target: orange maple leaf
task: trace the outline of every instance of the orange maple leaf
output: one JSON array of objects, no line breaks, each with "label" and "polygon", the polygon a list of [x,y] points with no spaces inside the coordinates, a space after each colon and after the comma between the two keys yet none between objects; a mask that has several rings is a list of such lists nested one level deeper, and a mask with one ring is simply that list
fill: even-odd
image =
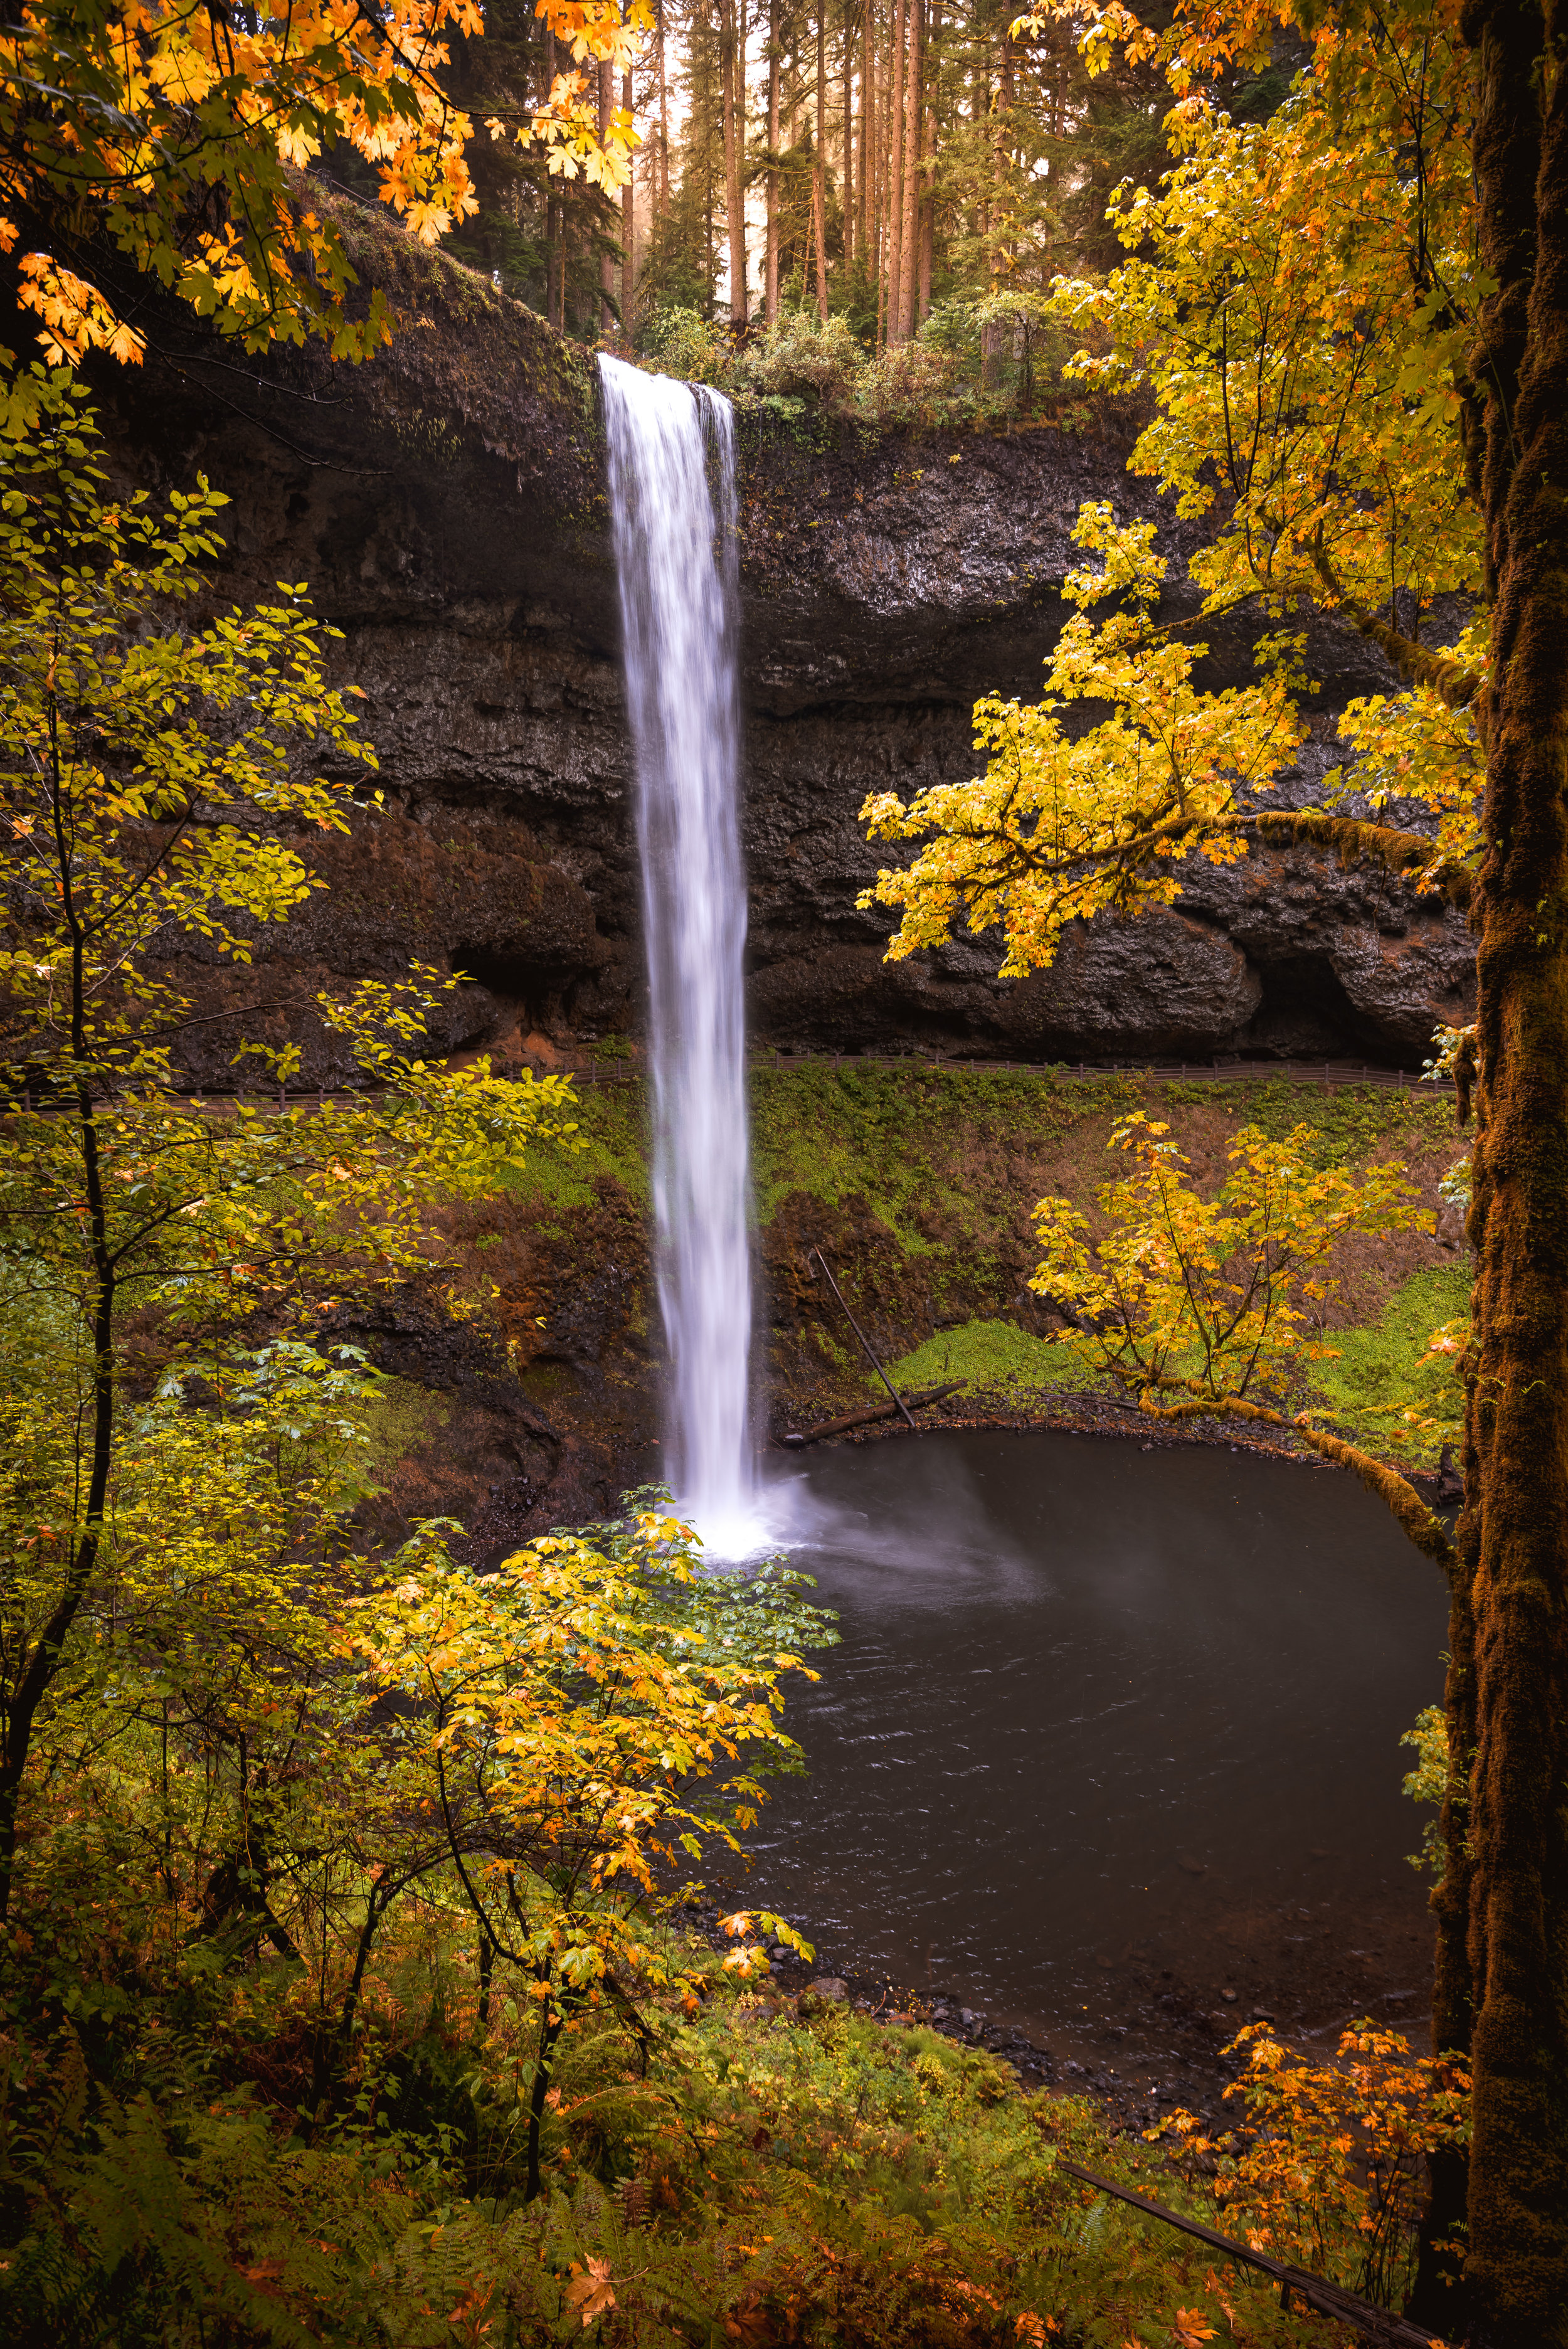
[{"label": "orange maple leaf", "polygon": [[1172,2329],[1172,2340],[1182,2349],[1202,2349],[1202,2344],[1216,2338],[1216,2329],[1205,2323],[1203,2311],[1178,2309]]},{"label": "orange maple leaf", "polygon": [[569,2305],[577,2311],[585,2329],[615,2305],[616,2300],[611,2281],[610,2261],[589,2258],[585,2273],[575,2279],[567,2288],[566,2298]]}]

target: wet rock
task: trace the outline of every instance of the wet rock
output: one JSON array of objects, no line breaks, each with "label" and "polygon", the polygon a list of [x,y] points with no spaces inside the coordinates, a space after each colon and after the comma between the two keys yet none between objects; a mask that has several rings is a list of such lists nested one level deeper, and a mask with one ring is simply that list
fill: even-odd
[{"label": "wet rock", "polygon": [[[410,322],[387,353],[355,370],[333,370],[316,351],[222,356],[222,402],[211,397],[211,341],[170,306],[135,383],[116,378],[107,422],[120,470],[156,489],[188,486],[199,468],[231,493],[216,592],[223,601],[270,596],[278,575],[310,578],[318,610],[345,634],[330,654],[338,676],[363,687],[387,803],[306,853],[331,889],[257,947],[276,1035],[303,1034],[309,1082],[338,1081],[342,1064],[307,1005],[320,987],[426,961],[471,977],[431,1024],[437,1050],[482,1047],[521,1061],[531,1035],[562,1042],[641,1027],[640,916],[617,609],[591,357],[453,263],[417,260],[359,223],[361,274],[385,281]],[[741,450],[741,560],[752,1030],[760,1041],[834,1050],[923,1049],[987,1057],[1105,1060],[1279,1052],[1413,1063],[1437,1022],[1468,1016],[1472,948],[1460,918],[1403,887],[1313,851],[1269,852],[1222,869],[1191,860],[1175,907],[1069,931],[1052,971],[1003,983],[996,940],[967,938],[897,966],[883,962],[887,916],[854,905],[880,861],[856,820],[867,792],[962,780],[974,770],[970,707],[978,693],[1036,694],[1044,654],[1062,624],[1072,521],[1086,498],[1157,521],[1177,557],[1193,538],[1125,468],[1124,444],[1048,430],[1006,439],[947,435],[809,453],[766,440]],[[1308,648],[1325,711],[1391,683],[1379,654],[1351,629],[1313,620]],[[171,972],[211,1015],[256,999],[193,946]],[[1203,681],[1235,685],[1250,675],[1250,620],[1243,613],[1214,628]],[[1303,798],[1338,753],[1322,719],[1283,799]],[[222,1082],[238,1030],[205,1032],[191,1074]]]}]

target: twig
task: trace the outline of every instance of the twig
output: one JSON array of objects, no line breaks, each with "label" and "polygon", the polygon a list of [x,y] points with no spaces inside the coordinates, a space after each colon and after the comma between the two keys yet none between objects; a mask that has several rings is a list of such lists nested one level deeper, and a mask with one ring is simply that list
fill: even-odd
[{"label": "twig", "polygon": [[885,1387],[893,1403],[913,1431],[915,1424],[912,1414],[893,1387],[847,1305],[820,1249],[817,1248],[808,1252],[808,1267],[813,1254],[870,1362]]}]

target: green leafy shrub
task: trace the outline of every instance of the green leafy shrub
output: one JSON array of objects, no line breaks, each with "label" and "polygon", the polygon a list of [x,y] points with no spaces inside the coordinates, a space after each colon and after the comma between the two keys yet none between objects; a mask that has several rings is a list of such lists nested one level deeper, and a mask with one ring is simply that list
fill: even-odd
[{"label": "green leafy shrub", "polygon": [[933,343],[919,340],[891,347],[864,366],[856,386],[857,410],[864,419],[882,428],[896,424],[931,425],[946,419],[954,407],[953,394],[956,372],[950,354]]},{"label": "green leafy shrub", "polygon": [[654,370],[688,381],[727,386],[731,364],[731,347],[722,331],[695,310],[673,305],[655,308],[650,315],[641,336],[641,357]]},{"label": "green leafy shrub", "polygon": [[732,373],[735,385],[758,393],[814,398],[821,407],[834,413],[849,413],[866,371],[866,357],[841,316],[831,316],[824,323],[812,309],[783,310],[772,326],[740,349]]}]

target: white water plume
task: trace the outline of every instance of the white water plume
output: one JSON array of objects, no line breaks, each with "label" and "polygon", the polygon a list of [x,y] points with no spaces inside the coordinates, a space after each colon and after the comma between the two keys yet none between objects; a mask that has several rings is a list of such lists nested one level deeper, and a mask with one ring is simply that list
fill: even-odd
[{"label": "white water plume", "polygon": [[738,754],[733,418],[722,396],[601,357],[628,701],[638,776],[637,817],[650,1000],[655,1121],[654,1185],[659,1296],[673,1371],[665,1460],[676,1503],[717,1555],[739,1557],[764,1538],[750,1427],[751,1263],[743,982],[746,896],[738,824]]}]

